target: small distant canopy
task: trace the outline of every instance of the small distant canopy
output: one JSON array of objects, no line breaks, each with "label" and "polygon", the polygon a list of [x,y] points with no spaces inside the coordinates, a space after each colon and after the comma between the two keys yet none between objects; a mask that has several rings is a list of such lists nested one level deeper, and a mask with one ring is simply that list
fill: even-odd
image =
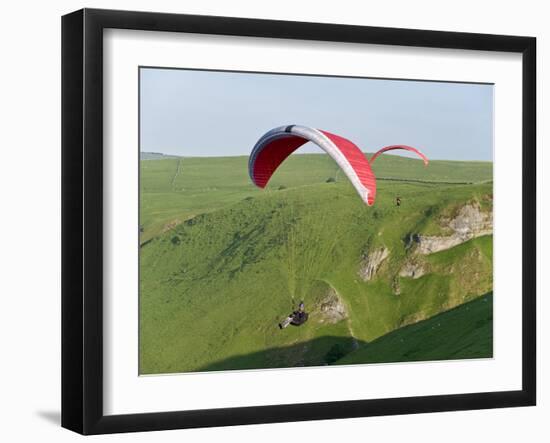
[{"label": "small distant canopy", "polygon": [[261,137],[255,145],[249,157],[249,174],[254,184],[261,188],[265,187],[274,173],[287,157],[307,142],[312,142],[327,153],[338,165],[348,178],[363,201],[369,206],[374,203],[376,195],[376,180],[366,156],[356,145],[346,138],[321,130],[298,125],[291,125],[274,128]]},{"label": "small distant canopy", "polygon": [[406,150],[414,153],[418,155],[423,161],[425,166],[427,166],[429,162],[428,158],[421,152],[417,149],[413,147],[405,145],[390,145],[392,146],[387,146],[383,148],[378,151],[371,157],[370,161],[371,165],[379,155],[385,152],[393,150]]}]

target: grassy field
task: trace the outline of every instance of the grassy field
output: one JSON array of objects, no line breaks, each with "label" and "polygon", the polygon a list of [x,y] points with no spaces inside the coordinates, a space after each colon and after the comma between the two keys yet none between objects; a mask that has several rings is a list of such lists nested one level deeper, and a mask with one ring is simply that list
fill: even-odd
[{"label": "grassy field", "polygon": [[[399,276],[399,270],[414,253],[406,245],[411,234],[444,235],[440,221],[462,205],[475,202],[486,211],[492,210],[492,163],[434,161],[425,169],[421,161],[389,155],[376,160],[374,167],[379,182],[376,205],[367,208],[327,155],[293,155],[276,174],[266,190],[255,189],[247,176],[247,157],[146,160],[141,162],[140,350],[140,372],[144,374],[210,370],[319,365],[344,361],[393,331],[407,332],[411,326],[492,291],[492,236],[479,237],[448,250],[420,258],[430,271],[417,279]],[[358,273],[364,253],[384,246],[390,253],[372,280],[363,282]],[[302,299],[311,315],[306,325],[279,330],[276,324]],[[322,305],[330,293],[337,293],[347,313],[345,318],[332,324],[322,317]],[[431,346],[429,341],[424,344],[426,354],[435,359],[452,358],[454,350],[444,346]],[[398,194],[403,202],[399,208],[393,202]]]}]

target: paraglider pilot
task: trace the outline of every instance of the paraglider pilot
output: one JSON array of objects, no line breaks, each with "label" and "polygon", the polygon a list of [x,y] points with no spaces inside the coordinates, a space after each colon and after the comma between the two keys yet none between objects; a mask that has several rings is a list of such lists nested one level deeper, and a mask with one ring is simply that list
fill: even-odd
[{"label": "paraglider pilot", "polygon": [[308,315],[305,311],[304,303],[305,302],[301,301],[298,307],[298,309],[294,311],[285,319],[278,325],[280,329],[284,329],[289,325],[299,326],[303,324],[308,319]]}]

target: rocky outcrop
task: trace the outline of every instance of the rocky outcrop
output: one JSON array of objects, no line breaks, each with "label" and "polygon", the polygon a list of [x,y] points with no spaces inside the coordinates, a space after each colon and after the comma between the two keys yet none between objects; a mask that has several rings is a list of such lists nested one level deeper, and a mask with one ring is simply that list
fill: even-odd
[{"label": "rocky outcrop", "polygon": [[417,244],[416,249],[416,253],[425,255],[451,248],[479,236],[492,234],[493,230],[492,212],[482,212],[478,203],[466,204],[461,208],[456,216],[452,219],[442,220],[442,227],[450,229],[453,233],[447,236],[430,236],[416,235],[412,238]]},{"label": "rocky outcrop", "polygon": [[463,206],[456,217],[450,220],[449,225],[456,233],[463,235],[486,235],[492,233],[492,212],[482,212],[478,203]]},{"label": "rocky outcrop", "polygon": [[330,323],[332,324],[348,318],[348,314],[347,309],[334,288],[330,287],[325,297],[320,301],[318,309],[319,313],[319,321],[322,323]]},{"label": "rocky outcrop", "polygon": [[427,272],[425,266],[420,262],[408,260],[399,271],[399,277],[407,277],[415,279],[421,277]]},{"label": "rocky outcrop", "polygon": [[401,289],[400,282],[398,277],[395,277],[392,282],[391,289],[392,287],[392,293],[395,295],[401,295]]},{"label": "rocky outcrop", "polygon": [[372,279],[376,273],[382,263],[389,255],[389,250],[383,246],[382,248],[376,249],[363,254],[361,264],[358,273],[360,277],[363,281],[368,281]]}]

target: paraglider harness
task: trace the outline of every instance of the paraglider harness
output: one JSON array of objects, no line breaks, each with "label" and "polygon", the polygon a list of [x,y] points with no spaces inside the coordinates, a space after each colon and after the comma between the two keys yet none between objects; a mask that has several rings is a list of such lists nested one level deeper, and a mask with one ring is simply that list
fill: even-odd
[{"label": "paraglider harness", "polygon": [[299,305],[297,310],[294,311],[285,319],[278,325],[280,329],[285,329],[288,325],[299,326],[305,323],[308,318],[308,314],[305,310],[303,300]]}]

